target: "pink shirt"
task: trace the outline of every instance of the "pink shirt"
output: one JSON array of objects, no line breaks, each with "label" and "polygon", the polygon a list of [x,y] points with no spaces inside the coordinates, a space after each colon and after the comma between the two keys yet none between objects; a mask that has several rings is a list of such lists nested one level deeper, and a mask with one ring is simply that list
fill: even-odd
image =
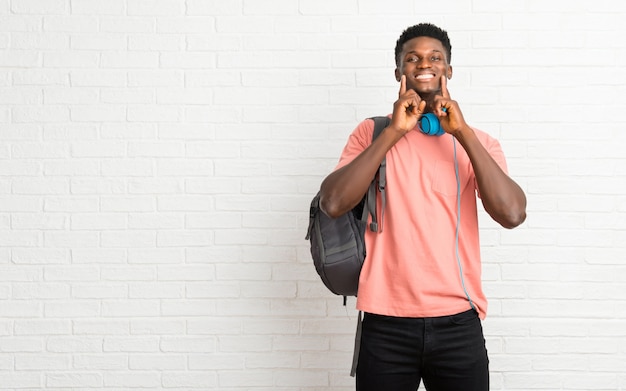
[{"label": "pink shirt", "polygon": [[[431,317],[455,314],[471,308],[463,288],[456,254],[455,235],[457,224],[457,185],[454,160],[454,138],[447,133],[439,137],[425,135],[416,129],[397,142],[386,154],[387,168],[387,201],[381,233],[367,231],[365,237],[367,255],[360,277],[357,305],[358,310],[384,315],[407,317]],[[486,317],[487,301],[482,289],[480,250],[476,201],[477,189],[474,172],[468,156],[461,145],[456,141],[456,156],[458,163],[461,193],[461,209],[458,252],[463,272],[465,287],[481,318]],[[360,123],[350,136],[336,168],[346,165],[371,144],[373,121],[367,120]],[[474,129],[479,140],[502,169],[506,172],[506,161],[498,141],[482,131]],[[378,217],[380,225],[381,200],[378,196]]]}]

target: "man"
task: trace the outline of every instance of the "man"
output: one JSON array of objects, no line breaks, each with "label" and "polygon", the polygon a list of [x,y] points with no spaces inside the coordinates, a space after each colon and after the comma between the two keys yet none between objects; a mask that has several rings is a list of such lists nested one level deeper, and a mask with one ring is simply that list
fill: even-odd
[{"label": "man", "polygon": [[[357,390],[414,391],[422,381],[428,391],[489,390],[488,360],[481,323],[486,315],[487,302],[481,286],[481,269],[476,200],[478,195],[486,212],[504,228],[514,228],[525,220],[526,199],[523,191],[507,174],[506,161],[498,141],[466,123],[458,103],[451,98],[446,82],[454,75],[450,64],[451,47],[447,32],[434,25],[424,23],[407,28],[398,39],[395,50],[396,65],[395,76],[400,85],[398,99],[394,104],[390,124],[372,143],[373,121],[365,119],[351,134],[336,169],[321,183],[320,206],[328,216],[336,217],[346,213],[360,202],[384,157],[387,163],[387,201],[380,232],[366,232],[367,257],[360,276],[357,306],[364,314],[356,380]],[[426,135],[419,130],[419,120],[424,113],[435,113],[445,133],[441,136]]]}]

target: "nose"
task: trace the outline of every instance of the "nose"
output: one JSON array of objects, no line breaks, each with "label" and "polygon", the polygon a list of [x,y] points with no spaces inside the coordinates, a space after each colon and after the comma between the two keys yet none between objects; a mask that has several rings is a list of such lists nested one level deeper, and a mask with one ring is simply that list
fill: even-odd
[{"label": "nose", "polygon": [[425,57],[422,58],[418,60],[418,67],[421,68],[430,68],[431,66],[431,62],[429,58]]}]

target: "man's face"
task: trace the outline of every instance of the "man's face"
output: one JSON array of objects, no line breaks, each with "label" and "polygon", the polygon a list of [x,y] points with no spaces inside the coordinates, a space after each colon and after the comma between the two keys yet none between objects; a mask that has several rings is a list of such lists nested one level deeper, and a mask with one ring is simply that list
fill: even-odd
[{"label": "man's face", "polygon": [[405,42],[401,54],[400,52],[398,67],[395,71],[396,78],[399,82],[401,75],[406,75],[406,82],[407,89],[414,89],[422,98],[435,93],[440,93],[441,85],[441,76],[444,75],[449,79],[452,75],[452,67],[448,65],[448,61],[446,57],[446,52],[441,42],[435,38],[427,37],[418,37]]}]

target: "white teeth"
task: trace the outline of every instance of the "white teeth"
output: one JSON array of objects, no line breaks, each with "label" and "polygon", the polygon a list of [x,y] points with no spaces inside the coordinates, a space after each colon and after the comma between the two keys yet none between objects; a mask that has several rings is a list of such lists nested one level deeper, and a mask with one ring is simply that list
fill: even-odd
[{"label": "white teeth", "polygon": [[419,75],[415,78],[420,79],[430,79],[434,77],[434,75],[430,74],[421,74],[423,75]]}]

